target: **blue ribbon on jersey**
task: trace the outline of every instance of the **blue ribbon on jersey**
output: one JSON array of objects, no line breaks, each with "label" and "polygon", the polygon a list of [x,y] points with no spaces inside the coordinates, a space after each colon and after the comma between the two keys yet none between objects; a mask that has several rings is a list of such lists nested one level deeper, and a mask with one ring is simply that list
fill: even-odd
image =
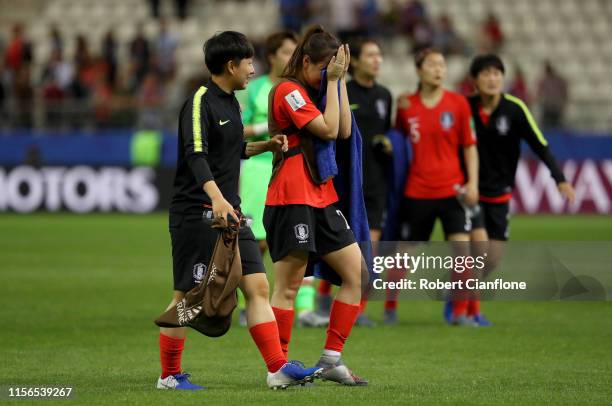
[{"label": "blue ribbon on jersey", "polygon": [[[362,137],[353,113],[351,111],[351,137],[345,140],[339,140],[340,148],[348,148],[347,153],[341,155],[346,158],[338,160],[339,156],[336,152],[337,145],[335,141],[319,141],[332,145],[321,149],[317,156],[321,178],[325,178],[324,173],[330,173],[335,169],[336,175],[333,180],[339,201],[336,205],[346,217],[347,222],[360,246],[362,253],[371,275],[372,263],[372,250],[368,222],[363,193],[362,156]],[[341,279],[335,271],[321,260],[314,264],[314,274],[317,278],[324,279],[335,285],[341,285]],[[324,111],[326,104],[327,78],[325,69],[323,70],[319,96],[319,102],[317,106],[320,111]],[[319,158],[327,160],[322,167]],[[338,83],[338,91],[340,97],[340,83]],[[327,172],[322,172],[322,168],[326,168]],[[318,139],[315,138],[315,148]],[[332,150],[334,155],[329,155]]]}]

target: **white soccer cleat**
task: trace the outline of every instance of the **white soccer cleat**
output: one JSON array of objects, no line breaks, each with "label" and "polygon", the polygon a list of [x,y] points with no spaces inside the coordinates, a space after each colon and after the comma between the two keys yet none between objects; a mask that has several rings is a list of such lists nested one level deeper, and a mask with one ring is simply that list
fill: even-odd
[{"label": "white soccer cleat", "polygon": [[189,381],[190,374],[184,373],[174,375],[170,375],[162,379],[161,376],[158,379],[156,387],[158,389],[167,390],[171,389],[178,390],[201,390],[206,388],[199,385],[194,384]]},{"label": "white soccer cleat", "polygon": [[319,367],[309,368],[304,368],[294,363],[286,363],[283,367],[276,372],[272,373],[268,372],[267,379],[267,384],[269,388],[274,390],[281,389],[285,389],[290,386],[299,385],[309,383],[320,377],[323,368]]}]

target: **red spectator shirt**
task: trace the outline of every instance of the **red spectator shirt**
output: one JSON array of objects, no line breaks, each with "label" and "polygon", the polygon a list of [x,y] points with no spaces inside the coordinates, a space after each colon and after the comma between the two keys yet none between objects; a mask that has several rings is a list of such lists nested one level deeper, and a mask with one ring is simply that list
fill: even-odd
[{"label": "red spectator shirt", "polygon": [[[339,200],[331,179],[322,184],[318,185],[313,182],[302,154],[299,154],[285,159],[280,169],[269,186],[265,205],[269,206],[299,204],[319,208],[325,207]],[[322,114],[312,101],[303,87],[294,82],[286,81],[277,86],[274,93],[272,117],[280,129],[288,128],[292,125],[300,129]],[[299,138],[297,133],[287,134],[289,147],[299,146]]]},{"label": "red spectator shirt", "polygon": [[462,95],[445,90],[441,99],[435,107],[429,108],[424,105],[419,94],[401,96],[398,105],[396,120],[396,128],[410,138],[413,152],[413,156],[410,169],[404,191],[405,197],[421,199],[435,199],[452,197],[456,195],[455,185],[461,185],[465,183],[465,177],[461,167],[460,156],[463,147],[477,144],[472,124],[471,112],[468,102]]}]

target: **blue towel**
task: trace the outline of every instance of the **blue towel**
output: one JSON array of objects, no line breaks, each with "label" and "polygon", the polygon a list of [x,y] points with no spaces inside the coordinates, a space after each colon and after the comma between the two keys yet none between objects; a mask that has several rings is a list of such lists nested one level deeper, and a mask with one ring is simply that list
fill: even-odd
[{"label": "blue towel", "polygon": [[[336,145],[335,141],[328,141],[315,137],[313,142],[316,161],[320,179],[324,180],[335,177],[338,173],[338,169],[335,158],[335,149]],[[322,70],[322,76],[321,85],[319,93],[319,101],[316,105],[321,112],[325,111],[326,103],[327,79],[326,70]],[[338,81],[338,87],[340,84]]]},{"label": "blue towel", "polygon": [[392,128],[387,134],[393,146],[393,158],[392,169],[387,177],[387,215],[382,235],[382,241],[395,241],[397,238],[397,218],[399,210],[399,205],[404,195],[404,190],[407,176],[412,156],[412,152],[410,143],[402,133]]},{"label": "blue towel", "polygon": [[[336,142],[327,142],[333,145],[334,156],[331,160],[332,164],[327,163],[326,166],[335,168],[337,174],[333,179],[335,188],[339,197],[339,202],[335,204],[343,213],[360,247],[369,270],[371,270],[371,246],[369,228],[363,195],[362,166],[362,138],[354,116],[351,112],[352,117],[351,134],[350,138]],[[341,279],[334,270],[321,261],[314,264],[314,275],[318,278],[325,279],[333,284],[340,285]],[[325,108],[325,96],[327,89],[326,71],[322,76],[322,81],[320,89],[320,102],[317,107],[323,112]],[[325,159],[328,159],[331,148],[325,150]],[[321,174],[321,167],[318,168]]]}]

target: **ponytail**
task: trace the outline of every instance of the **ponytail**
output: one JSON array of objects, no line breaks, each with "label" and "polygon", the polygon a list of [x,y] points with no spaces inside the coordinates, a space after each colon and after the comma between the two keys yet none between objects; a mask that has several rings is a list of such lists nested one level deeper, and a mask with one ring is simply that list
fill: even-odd
[{"label": "ponytail", "polygon": [[304,56],[308,55],[313,63],[315,64],[330,58],[336,53],[340,45],[340,41],[330,33],[325,31],[321,25],[316,25],[309,28],[298,44],[282,74],[281,77],[297,79],[299,73],[303,67],[303,60]]}]

